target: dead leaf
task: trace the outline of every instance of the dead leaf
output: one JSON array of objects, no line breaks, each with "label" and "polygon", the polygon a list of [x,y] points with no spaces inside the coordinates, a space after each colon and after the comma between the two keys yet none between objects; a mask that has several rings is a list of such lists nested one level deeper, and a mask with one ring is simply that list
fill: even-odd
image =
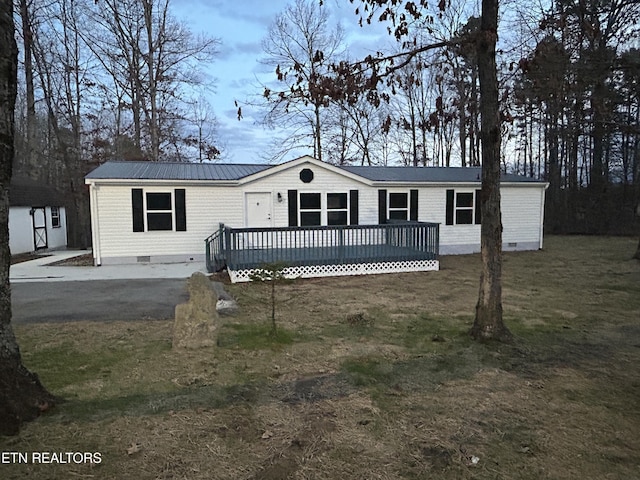
[{"label": "dead leaf", "polygon": [[132,455],[138,452],[142,449],[142,445],[138,443],[132,443],[130,447],[127,449],[127,453],[128,455]]}]

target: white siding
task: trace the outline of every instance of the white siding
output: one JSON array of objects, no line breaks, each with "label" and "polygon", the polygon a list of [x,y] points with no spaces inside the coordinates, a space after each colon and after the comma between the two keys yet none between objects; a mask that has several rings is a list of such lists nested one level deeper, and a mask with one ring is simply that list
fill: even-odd
[{"label": "white siding", "polygon": [[144,193],[153,192],[161,193],[170,192],[177,188],[185,188],[186,220],[187,230],[183,232],[169,231],[133,232],[131,190],[137,187],[101,185],[96,193],[100,240],[100,254],[102,258],[152,256],[177,256],[184,257],[184,261],[189,261],[192,256],[204,254],[204,240],[215,231],[220,222],[231,225],[238,225],[242,216],[242,194],[238,188],[171,185],[173,186],[142,186]]},{"label": "white siding", "polygon": [[[204,256],[204,240],[218,228],[219,223],[238,228],[248,226],[245,199],[246,193],[270,193],[272,202],[272,221],[274,227],[288,227],[288,190],[295,190],[299,193],[321,193],[323,208],[327,193],[347,193],[351,190],[358,190],[359,225],[378,224],[378,190],[383,188],[389,193],[398,192],[407,193],[416,186],[372,187],[366,183],[315,164],[299,164],[237,186],[191,185],[186,182],[162,185],[141,181],[136,185],[121,186],[102,184],[92,187],[92,204],[94,236],[94,248],[98,250],[101,258],[135,262],[137,257],[155,257],[180,261],[190,261]],[[540,221],[543,186],[502,187],[502,202],[505,248],[536,248],[535,243],[540,241]],[[418,220],[439,223],[441,253],[468,253],[480,250],[480,225],[446,225],[446,189],[474,193],[479,186],[450,186],[417,187],[419,200]],[[186,232],[169,231],[133,232],[131,192],[133,188],[142,188],[144,192],[170,192],[177,188],[186,188]],[[300,181],[300,170],[311,167],[315,177],[309,184]]]},{"label": "white siding", "polygon": [[60,226],[53,229],[52,222],[51,207],[46,207],[47,228],[48,242],[48,248],[50,249],[66,247],[67,243],[67,235],[66,212],[65,207],[59,207],[60,221]]},{"label": "white siding", "polygon": [[[502,199],[501,203],[503,227],[503,243],[508,250],[510,243],[527,243],[535,242],[539,244],[541,232],[541,206],[543,190],[541,188],[523,187],[503,187],[501,191]],[[512,244],[511,248],[518,248]]]},{"label": "white siding", "polygon": [[10,207],[9,218],[9,241],[11,253],[15,255],[21,253],[32,252],[34,248],[33,231],[32,218],[30,214],[30,207]]},{"label": "white siding", "polygon": [[[12,254],[31,252],[35,250],[34,241],[33,217],[30,213],[32,207],[15,206],[10,208],[9,219],[10,249]],[[60,215],[60,228],[52,228],[51,207],[45,207],[45,213],[47,232],[47,243],[49,249],[62,248],[67,246],[67,237],[66,214],[64,207],[59,207]]]},{"label": "white siding", "polygon": [[[322,202],[326,201],[326,193],[347,193],[351,190],[359,190],[359,208],[361,224],[376,224],[378,219],[377,212],[377,190],[342,175],[314,166],[301,165],[296,168],[292,168],[266,177],[242,186],[242,192],[269,192],[273,193],[274,227],[283,227],[288,226],[288,190],[296,190],[300,193],[322,193]],[[309,183],[302,182],[299,177],[300,171],[305,168],[311,168],[314,173],[314,179]],[[243,215],[241,224],[230,225],[236,227],[247,226]],[[281,197],[281,202],[277,201],[279,192]],[[244,197],[241,203],[244,209]]]}]

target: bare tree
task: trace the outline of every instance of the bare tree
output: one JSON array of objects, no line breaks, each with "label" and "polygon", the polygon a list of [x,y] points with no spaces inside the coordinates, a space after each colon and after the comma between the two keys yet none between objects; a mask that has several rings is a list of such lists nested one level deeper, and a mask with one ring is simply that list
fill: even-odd
[{"label": "bare tree", "polygon": [[338,60],[343,50],[344,33],[340,25],[330,28],[328,11],[315,0],[296,0],[293,4],[287,6],[283,12],[277,16],[262,44],[265,57],[261,62],[275,68],[277,86],[264,88],[267,112],[265,119],[266,125],[288,128],[294,126],[304,126],[298,135],[291,136],[285,149],[294,148],[303,144],[305,138],[312,141],[314,157],[322,161],[324,124],[322,110],[329,106],[330,98],[324,90],[323,82],[330,73],[330,64]]},{"label": "bare tree", "polygon": [[[500,205],[501,125],[498,97],[498,82],[496,60],[496,46],[498,34],[498,0],[483,0],[481,19],[479,29],[461,37],[425,44],[410,39],[403,42],[403,51],[390,55],[370,56],[360,63],[336,65],[335,69],[340,75],[340,81],[334,85],[332,93],[336,98],[354,99],[365,90],[370,101],[378,103],[388,97],[388,93],[379,94],[377,87],[386,81],[387,85],[393,84],[395,74],[423,52],[464,43],[476,47],[480,88],[481,138],[482,150],[482,180],[481,209],[482,213],[481,244],[482,267],[479,292],[474,323],[470,331],[473,338],[480,340],[494,339],[508,341],[512,336],[502,320],[502,229]],[[427,7],[429,2],[424,0],[417,3],[400,1],[360,0],[364,6],[365,18],[368,23],[374,18],[391,21],[390,32],[400,40],[408,35],[410,22],[425,15],[421,8]],[[443,12],[447,7],[447,2],[439,2],[438,7]]]},{"label": "bare tree", "polygon": [[26,369],[22,363],[20,350],[11,325],[11,294],[9,278],[10,261],[8,221],[9,209],[9,191],[14,153],[14,110],[17,88],[17,47],[15,41],[12,2],[0,2],[0,185],[1,189],[0,202],[0,435],[12,435],[17,433],[22,422],[29,421],[54,405],[55,399],[42,385],[37,376]]},{"label": "bare tree", "polygon": [[185,158],[189,155],[179,150],[186,140],[181,129],[184,119],[191,114],[191,96],[188,91],[194,87],[201,87],[205,80],[201,65],[210,63],[217,53],[220,43],[219,39],[205,35],[194,35],[186,26],[170,15],[170,0],[104,0],[89,8],[89,19],[98,27],[82,33],[86,43],[107,75],[109,82],[98,79],[105,93],[111,92],[118,102],[112,103],[116,128],[114,144],[121,145],[120,136],[130,137],[139,157],[157,161],[174,151],[173,158]]},{"label": "bare tree", "polygon": [[484,340],[493,339],[507,341],[511,339],[511,334],[503,322],[502,295],[502,229],[500,199],[501,122],[498,95],[498,82],[496,60],[496,47],[498,32],[498,0],[482,0],[482,10],[480,26],[476,39],[480,93],[481,136],[482,154],[482,179],[481,202],[482,223],[481,228],[481,253],[482,265],[479,294],[474,323],[470,333],[475,339]]}]

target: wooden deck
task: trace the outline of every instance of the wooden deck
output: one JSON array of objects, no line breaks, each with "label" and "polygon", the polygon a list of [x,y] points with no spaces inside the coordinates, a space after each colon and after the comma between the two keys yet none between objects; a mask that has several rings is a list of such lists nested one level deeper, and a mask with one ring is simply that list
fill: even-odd
[{"label": "wooden deck", "polygon": [[[404,222],[380,225],[313,227],[255,228],[232,228],[221,225],[218,231],[206,240],[207,270],[213,272],[226,268],[230,271],[246,271],[259,268],[265,264],[282,263],[288,267],[333,266],[381,264],[398,264],[402,262],[415,262],[436,261],[438,256],[439,224],[413,222]],[[333,268],[337,271],[345,268]]]},{"label": "wooden deck", "polygon": [[283,248],[275,249],[251,249],[239,250],[232,253],[225,260],[226,265],[235,270],[251,269],[264,264],[279,262],[289,266],[323,265],[328,263],[333,264],[355,264],[367,261],[386,262],[436,259],[435,253],[429,252],[425,253],[411,248],[386,245],[360,245],[356,246],[326,247]]}]

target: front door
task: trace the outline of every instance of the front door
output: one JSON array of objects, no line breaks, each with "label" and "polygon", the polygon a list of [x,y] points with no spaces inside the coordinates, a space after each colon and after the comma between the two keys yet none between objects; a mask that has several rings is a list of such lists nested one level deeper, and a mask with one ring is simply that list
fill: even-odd
[{"label": "front door", "polygon": [[272,194],[268,192],[261,192],[259,193],[246,193],[246,226],[252,228],[273,227],[272,214]]},{"label": "front door", "polygon": [[46,222],[46,211],[45,207],[35,207],[31,209],[34,240],[34,249],[36,250],[48,248],[47,229]]}]

